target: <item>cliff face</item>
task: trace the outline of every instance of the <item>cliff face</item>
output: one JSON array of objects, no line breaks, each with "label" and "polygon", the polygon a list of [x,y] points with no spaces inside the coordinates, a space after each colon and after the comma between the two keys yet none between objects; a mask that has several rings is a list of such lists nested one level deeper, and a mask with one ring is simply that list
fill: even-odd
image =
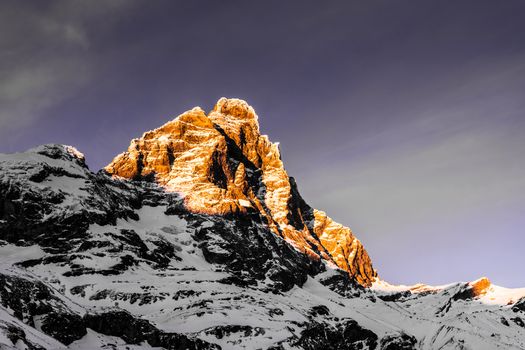
[{"label": "cliff face", "polygon": [[157,129],[145,133],[140,139],[133,139],[127,151],[117,156],[105,169],[109,174],[127,179],[153,178],[167,190],[183,195],[186,209],[196,213],[215,215],[241,214],[258,215],[275,234],[282,237],[297,249],[315,260],[324,259],[330,264],[345,270],[363,286],[370,286],[376,275],[369,257],[361,243],[348,228],[336,223],[323,212],[313,209],[304,202],[297,189],[294,181],[285,171],[279,152],[278,144],[270,142],[267,136],[260,134],[257,115],[251,106],[242,100],[221,98],[208,115],[198,107],[184,113]]}]

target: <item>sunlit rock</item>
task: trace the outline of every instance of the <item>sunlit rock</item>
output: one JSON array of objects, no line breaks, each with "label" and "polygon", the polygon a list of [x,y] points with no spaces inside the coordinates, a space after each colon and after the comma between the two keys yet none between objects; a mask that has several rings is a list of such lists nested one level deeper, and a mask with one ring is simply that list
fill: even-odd
[{"label": "sunlit rock", "polygon": [[469,283],[469,284],[472,288],[472,294],[475,296],[481,296],[486,294],[491,284],[490,280],[486,277],[483,277]]}]

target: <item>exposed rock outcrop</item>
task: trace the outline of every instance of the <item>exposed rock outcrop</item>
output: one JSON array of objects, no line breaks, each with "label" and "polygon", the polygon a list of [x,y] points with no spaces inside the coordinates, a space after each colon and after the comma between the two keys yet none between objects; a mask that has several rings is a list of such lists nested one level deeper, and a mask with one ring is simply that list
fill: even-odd
[{"label": "exposed rock outcrop", "polygon": [[487,293],[488,288],[490,288],[491,284],[490,280],[486,277],[483,277],[469,283],[470,287],[471,285],[473,297],[476,297],[481,296]]}]

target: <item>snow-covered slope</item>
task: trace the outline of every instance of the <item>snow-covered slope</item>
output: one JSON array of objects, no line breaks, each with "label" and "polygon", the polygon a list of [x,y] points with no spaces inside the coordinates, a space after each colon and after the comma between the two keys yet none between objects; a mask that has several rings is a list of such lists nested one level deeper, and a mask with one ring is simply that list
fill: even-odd
[{"label": "snow-covered slope", "polygon": [[53,349],[220,349],[525,349],[525,290],[510,290],[488,284],[485,280],[437,287],[423,286],[393,286],[379,279],[369,288],[362,287],[349,273],[322,259],[314,259],[275,233],[258,211],[241,211],[220,215],[189,211],[180,195],[144,178],[129,180],[113,178],[105,172],[93,173],[86,166],[82,155],[71,146],[45,145],[24,153],[0,156],[0,348]]}]

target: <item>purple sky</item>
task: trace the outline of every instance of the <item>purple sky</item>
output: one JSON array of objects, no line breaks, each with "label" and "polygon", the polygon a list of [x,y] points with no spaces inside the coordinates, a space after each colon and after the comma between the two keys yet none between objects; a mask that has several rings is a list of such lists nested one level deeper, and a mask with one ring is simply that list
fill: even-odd
[{"label": "purple sky", "polygon": [[524,260],[525,228],[525,2],[521,0],[492,1],[474,0],[407,1],[110,1],[93,3],[88,1],[6,1],[0,3],[0,152],[16,152],[47,142],[72,144],[86,154],[91,169],[98,170],[126,148],[132,139],[198,104],[208,111],[220,96],[243,98],[253,105],[259,115],[262,131],[280,143],[285,164],[308,202],[354,230],[368,250],[381,277],[394,283],[445,283],[460,280],[473,280],[485,274],[497,284],[513,287],[525,286]]}]

